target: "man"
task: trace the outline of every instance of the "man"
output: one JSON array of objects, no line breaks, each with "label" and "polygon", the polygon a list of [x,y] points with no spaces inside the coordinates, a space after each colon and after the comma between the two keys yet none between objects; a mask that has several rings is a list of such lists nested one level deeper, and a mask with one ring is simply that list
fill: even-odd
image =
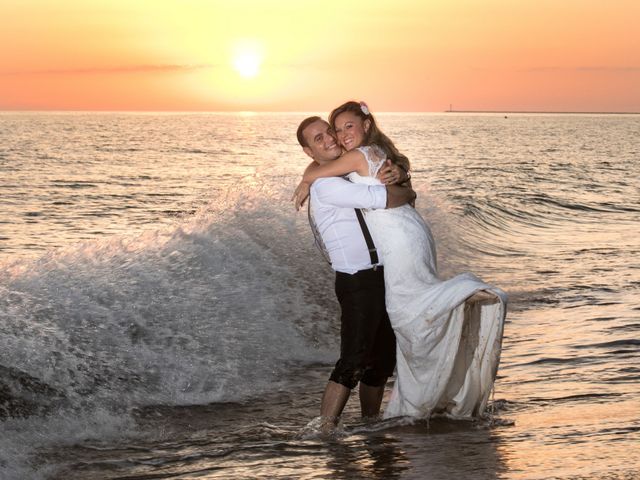
[{"label": "man", "polygon": [[[415,192],[409,188],[396,185],[368,185],[352,183],[342,178],[319,178],[311,185],[310,211],[317,230],[330,258],[332,267],[336,272],[336,292],[341,308],[341,353],[324,392],[321,405],[322,431],[330,431],[336,425],[352,389],[360,382],[359,388],[362,417],[369,417],[379,415],[385,384],[395,367],[395,337],[388,318],[384,301],[384,277],[382,263],[370,254],[364,232],[358,220],[355,208],[373,209],[398,207],[415,199]],[[319,164],[325,164],[338,158],[342,152],[328,123],[319,117],[309,117],[300,123],[297,133],[298,140],[306,154]],[[388,166],[382,174],[400,181],[406,180],[406,174],[398,167]]]}]

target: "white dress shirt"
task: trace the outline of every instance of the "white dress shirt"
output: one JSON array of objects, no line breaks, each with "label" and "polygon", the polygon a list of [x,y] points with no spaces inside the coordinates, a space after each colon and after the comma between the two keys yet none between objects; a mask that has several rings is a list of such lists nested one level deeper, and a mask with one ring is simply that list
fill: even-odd
[{"label": "white dress shirt", "polygon": [[310,207],[311,214],[331,260],[332,268],[337,271],[352,274],[360,270],[369,269],[373,267],[363,233],[356,216],[354,208],[374,209],[382,209],[386,208],[387,194],[386,187],[382,185],[369,185],[352,183],[342,178],[335,177],[317,179],[311,186]]}]

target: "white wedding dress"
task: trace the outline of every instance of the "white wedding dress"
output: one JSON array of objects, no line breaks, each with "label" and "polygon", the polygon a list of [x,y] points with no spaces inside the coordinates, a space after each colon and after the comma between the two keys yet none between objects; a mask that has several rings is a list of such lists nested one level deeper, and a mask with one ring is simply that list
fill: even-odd
[{"label": "white wedding dress", "polygon": [[[384,413],[385,418],[400,416],[427,417],[436,412],[442,412],[457,418],[483,415],[494,382],[499,362],[506,309],[507,296],[503,291],[485,283],[469,272],[447,280],[440,280],[437,275],[435,243],[429,228],[417,211],[408,204],[398,208],[365,211],[365,219],[384,265],[387,310],[397,339],[397,366],[396,379],[389,403]],[[384,153],[376,147],[360,147],[368,162],[370,176],[364,177],[354,172],[347,177],[354,183],[380,184],[375,177],[384,160]],[[498,296],[500,302],[465,307],[465,300],[479,290],[491,291]]]}]

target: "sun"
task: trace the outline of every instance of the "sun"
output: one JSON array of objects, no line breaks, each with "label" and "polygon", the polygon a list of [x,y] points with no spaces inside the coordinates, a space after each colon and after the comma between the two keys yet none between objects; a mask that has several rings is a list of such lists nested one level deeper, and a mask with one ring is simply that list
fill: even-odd
[{"label": "sun", "polygon": [[236,42],[233,49],[232,56],[232,63],[234,68],[242,78],[251,78],[255,77],[259,74],[261,65],[263,60],[263,54],[264,48],[261,41],[245,39]]},{"label": "sun", "polygon": [[236,55],[233,60],[233,65],[236,71],[244,78],[254,78],[259,72],[262,61],[261,57],[255,52],[244,52]]}]

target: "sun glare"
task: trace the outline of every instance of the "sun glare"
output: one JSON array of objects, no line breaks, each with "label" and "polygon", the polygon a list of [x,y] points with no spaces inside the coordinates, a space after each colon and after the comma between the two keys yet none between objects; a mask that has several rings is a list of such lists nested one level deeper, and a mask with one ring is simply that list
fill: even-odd
[{"label": "sun glare", "polygon": [[254,40],[245,40],[237,42],[233,50],[232,59],[233,66],[242,78],[253,78],[259,74],[263,58],[263,48],[262,43]]}]

